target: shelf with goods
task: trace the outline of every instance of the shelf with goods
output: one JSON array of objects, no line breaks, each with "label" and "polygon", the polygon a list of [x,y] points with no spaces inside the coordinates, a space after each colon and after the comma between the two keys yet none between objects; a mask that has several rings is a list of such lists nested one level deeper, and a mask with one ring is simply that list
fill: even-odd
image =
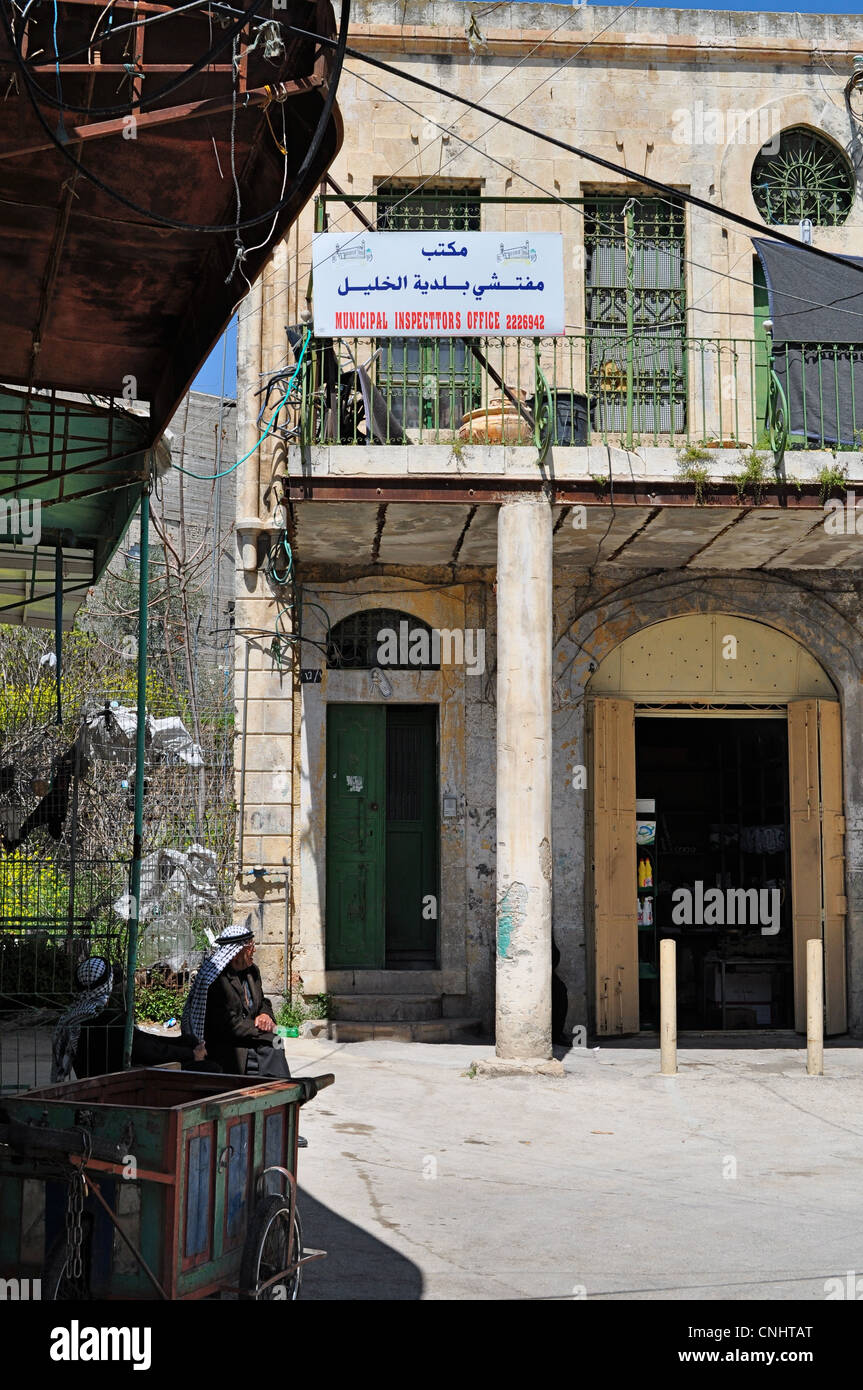
[{"label": "shelf with goods", "polygon": [[655,982],[658,978],[657,904],[657,859],[655,801],[645,799],[637,801],[636,820],[637,891],[637,908],[639,975],[640,980]]}]

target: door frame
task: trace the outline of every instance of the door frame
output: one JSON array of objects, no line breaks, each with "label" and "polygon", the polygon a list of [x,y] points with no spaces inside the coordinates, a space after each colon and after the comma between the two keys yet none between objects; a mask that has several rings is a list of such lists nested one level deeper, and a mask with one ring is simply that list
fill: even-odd
[{"label": "door frame", "polygon": [[[788,724],[789,793],[792,880],[791,889],[795,1031],[805,1032],[805,942],[817,927],[825,949],[825,1032],[835,1034],[847,1031],[847,899],[844,892],[845,836],[841,706],[839,700],[790,698],[754,708],[739,702],[701,708],[698,700],[641,700],[621,695],[599,694],[587,697],[590,801],[587,821],[586,944],[594,1026],[599,1037],[638,1031],[638,979],[634,993],[625,986],[632,950],[629,935],[621,927],[619,898],[626,896],[622,882],[609,894],[598,881],[598,858],[615,865],[621,875],[631,868],[633,925],[636,919],[635,830],[635,718],[654,717],[722,718],[785,718]],[[614,752],[632,756],[631,776],[624,773],[616,779],[622,791],[611,810],[617,818],[615,830],[596,822],[606,813],[598,802],[606,793],[609,782],[597,761],[597,731],[602,739],[602,705],[631,706],[631,716],[614,715],[617,743]],[[605,993],[614,982],[602,966],[608,943],[596,938],[611,925],[617,933],[617,955],[621,956],[614,989],[623,996],[611,1013]],[[817,837],[818,875],[813,879],[811,863]],[[608,1026],[616,1019],[626,1024],[635,1016],[636,1028]],[[796,814],[793,779],[798,785]],[[818,907],[812,889],[817,883]],[[793,727],[801,729],[793,741]]]}]

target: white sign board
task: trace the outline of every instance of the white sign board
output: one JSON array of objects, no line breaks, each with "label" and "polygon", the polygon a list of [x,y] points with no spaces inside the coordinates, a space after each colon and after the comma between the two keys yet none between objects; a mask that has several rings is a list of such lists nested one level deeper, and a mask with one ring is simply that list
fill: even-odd
[{"label": "white sign board", "polygon": [[434,232],[320,233],[314,237],[313,260],[314,333],[319,337],[367,337],[539,336],[563,334],[565,328],[562,235],[555,233]]}]

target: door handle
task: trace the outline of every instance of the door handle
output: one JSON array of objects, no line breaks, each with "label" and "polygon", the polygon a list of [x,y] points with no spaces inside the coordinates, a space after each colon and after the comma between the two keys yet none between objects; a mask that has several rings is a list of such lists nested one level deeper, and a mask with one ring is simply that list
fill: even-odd
[{"label": "door handle", "polygon": [[377,802],[372,802],[369,809],[372,811],[377,811],[379,808]]}]

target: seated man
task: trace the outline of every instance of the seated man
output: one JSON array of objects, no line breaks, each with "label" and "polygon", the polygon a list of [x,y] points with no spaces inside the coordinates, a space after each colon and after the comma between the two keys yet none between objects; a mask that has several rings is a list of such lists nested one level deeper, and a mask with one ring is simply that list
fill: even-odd
[{"label": "seated man", "polygon": [[191,988],[182,1019],[182,1034],[199,1043],[206,1042],[208,1061],[233,1074],[291,1079],[282,1049],[274,1047],[275,1021],[270,1001],[264,997],[259,968],[253,964],[255,947],[254,934],[250,926],[235,924],[225,930],[217,940],[217,949],[202,962]]},{"label": "seated man", "polygon": [[[92,956],[80,961],[74,974],[78,996],[58,1020],[52,1036],[52,1083],[68,1080],[73,1069],[78,1079],[122,1070],[126,1015],[122,968],[100,956]],[[133,1031],[132,1066],[151,1066],[173,1061],[194,1068],[196,1063],[204,1067],[205,1049],[190,1039],[161,1037],[143,1032],[136,1027]]]}]

